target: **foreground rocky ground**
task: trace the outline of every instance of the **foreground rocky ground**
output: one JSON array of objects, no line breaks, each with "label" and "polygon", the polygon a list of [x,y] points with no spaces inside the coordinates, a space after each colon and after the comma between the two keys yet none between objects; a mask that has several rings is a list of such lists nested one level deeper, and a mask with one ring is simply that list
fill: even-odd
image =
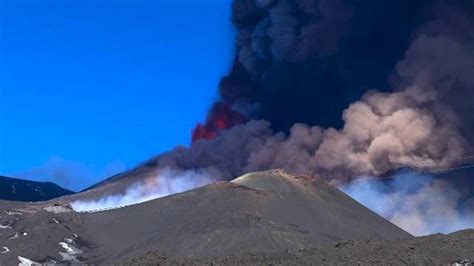
[{"label": "foreground rocky ground", "polygon": [[[73,211],[68,196],[53,201],[34,203],[0,201],[0,265],[17,265],[20,261],[28,265],[38,265],[32,263],[86,264],[99,265],[121,263],[145,265],[168,264],[180,265],[277,264],[342,264],[351,265],[390,264],[394,265],[407,264],[449,264],[462,259],[474,260],[474,229],[449,235],[438,235],[416,238],[374,213],[334,187],[319,179],[290,175],[280,170],[247,174],[230,182],[220,182],[185,192],[129,206],[106,210],[99,210],[87,213]],[[73,197],[80,197],[80,192]]]},{"label": "foreground rocky ground", "polygon": [[307,249],[303,249],[298,252],[276,253],[271,254],[251,253],[235,256],[210,257],[199,259],[190,259],[169,257],[158,251],[152,252],[126,261],[130,265],[141,265],[145,264],[160,265],[246,265],[293,265],[297,264],[310,265],[407,265],[450,265],[464,260],[465,265],[474,265],[474,230],[466,230],[447,235],[438,234],[406,240],[355,240],[339,241],[333,244],[320,245]]}]

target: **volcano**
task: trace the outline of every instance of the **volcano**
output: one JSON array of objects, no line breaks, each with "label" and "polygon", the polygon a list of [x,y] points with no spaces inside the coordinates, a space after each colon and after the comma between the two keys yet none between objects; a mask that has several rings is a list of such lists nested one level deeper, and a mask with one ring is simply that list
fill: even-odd
[{"label": "volcano", "polygon": [[[291,175],[280,169],[246,174],[230,181],[221,181],[188,191],[120,208],[89,212],[75,212],[68,202],[83,196],[87,198],[102,185],[80,193],[45,202],[31,203],[8,201],[0,201],[0,248],[0,265],[15,265],[19,262],[28,263],[68,263],[75,262],[95,264],[119,263],[144,264],[191,264],[195,265],[224,264],[254,264],[271,263],[298,264],[400,264],[449,264],[457,261],[468,262],[474,260],[474,230],[467,230],[447,235],[440,234],[416,238],[363,206],[336,188],[317,177]],[[119,176],[106,181],[108,189],[123,178]]]},{"label": "volcano", "polygon": [[[1,206],[4,212],[11,215],[2,216],[3,236],[0,245],[8,248],[9,252],[0,256],[0,264],[13,261],[19,256],[38,262],[64,261],[70,258],[59,253],[74,250],[82,252],[73,259],[88,263],[122,262],[134,257],[158,250],[171,256],[192,259],[243,254],[251,252],[266,253],[278,253],[293,252],[316,245],[334,243],[341,240],[372,239],[387,240],[410,239],[411,235],[369,210],[321,179],[290,175],[280,170],[273,170],[248,174],[228,182],[219,182],[189,191],[121,208],[90,213],[77,213],[68,208],[63,198],[45,203],[29,204],[4,202]],[[64,250],[59,243],[65,243],[70,246]],[[38,242],[43,244],[41,248],[36,248]]]}]

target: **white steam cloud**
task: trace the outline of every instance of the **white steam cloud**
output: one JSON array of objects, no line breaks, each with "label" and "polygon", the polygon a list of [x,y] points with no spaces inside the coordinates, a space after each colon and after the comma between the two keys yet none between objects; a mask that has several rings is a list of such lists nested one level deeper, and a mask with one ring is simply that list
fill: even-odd
[{"label": "white steam cloud", "polygon": [[128,188],[125,193],[105,196],[96,200],[86,201],[79,200],[71,203],[74,210],[80,212],[91,212],[100,210],[117,208],[140,203],[169,195],[186,191],[214,182],[205,172],[191,170],[180,172],[168,169],[162,169],[156,176],[137,183]]},{"label": "white steam cloud", "polygon": [[438,180],[426,175],[423,175],[412,172],[404,172],[389,182],[356,182],[340,188],[354,199],[398,226],[416,236],[426,235],[436,233],[449,233],[468,228],[474,228],[474,210],[470,204],[473,200],[462,199],[461,194],[457,190],[444,180]]}]

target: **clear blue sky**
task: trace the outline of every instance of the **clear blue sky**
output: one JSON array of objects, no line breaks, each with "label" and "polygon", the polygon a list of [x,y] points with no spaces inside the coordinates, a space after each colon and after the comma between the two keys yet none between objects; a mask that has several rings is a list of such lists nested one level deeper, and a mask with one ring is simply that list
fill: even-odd
[{"label": "clear blue sky", "polygon": [[234,34],[230,20],[230,0],[151,0],[145,1],[53,0],[0,1],[0,174],[39,180],[51,180],[72,189],[80,189],[118,171],[129,168],[154,155],[180,144],[188,145],[193,125],[205,117],[206,111],[216,96],[218,79],[229,70],[232,61]]}]

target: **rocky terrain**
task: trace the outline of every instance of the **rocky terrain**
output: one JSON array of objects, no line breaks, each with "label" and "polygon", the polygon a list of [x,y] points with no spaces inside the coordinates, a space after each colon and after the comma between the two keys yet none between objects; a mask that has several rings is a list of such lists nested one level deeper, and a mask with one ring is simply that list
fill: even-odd
[{"label": "rocky terrain", "polygon": [[268,253],[249,253],[231,256],[226,256],[191,259],[171,257],[157,250],[138,257],[130,259],[127,263],[131,265],[157,264],[164,265],[277,265],[293,265],[297,264],[308,265],[450,265],[456,262],[469,266],[473,265],[474,257],[474,230],[466,230],[447,235],[438,234],[406,240],[354,240],[338,241],[334,243],[305,248],[296,252]]},{"label": "rocky terrain", "polygon": [[22,261],[26,263],[85,263],[102,264],[106,263],[211,264],[260,264],[264,263],[281,264],[352,264],[358,262],[365,264],[391,264],[448,263],[462,259],[473,259],[474,231],[465,231],[447,236],[439,235],[416,238],[369,210],[334,187],[317,178],[292,176],[279,170],[248,174],[228,182],[219,182],[189,191],[122,208],[86,213],[75,212],[65,197],[41,203],[29,203],[5,201],[0,201],[0,265],[16,265]]}]

